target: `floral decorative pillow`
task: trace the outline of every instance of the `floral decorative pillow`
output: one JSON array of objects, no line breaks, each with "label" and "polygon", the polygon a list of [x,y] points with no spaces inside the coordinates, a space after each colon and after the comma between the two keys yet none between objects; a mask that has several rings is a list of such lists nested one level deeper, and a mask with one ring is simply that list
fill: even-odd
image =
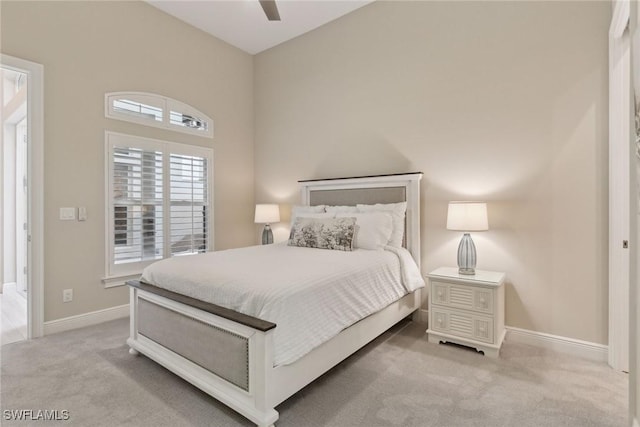
[{"label": "floral decorative pillow", "polygon": [[289,241],[290,246],[306,247],[322,249],[326,249],[348,251],[352,251],[356,219],[352,217],[344,218],[310,218],[298,217],[291,230]]}]

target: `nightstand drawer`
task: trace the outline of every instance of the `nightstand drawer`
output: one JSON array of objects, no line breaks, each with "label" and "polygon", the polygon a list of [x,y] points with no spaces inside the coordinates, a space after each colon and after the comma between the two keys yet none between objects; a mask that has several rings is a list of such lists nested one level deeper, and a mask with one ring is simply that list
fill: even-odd
[{"label": "nightstand drawer", "polygon": [[494,289],[479,288],[467,285],[459,285],[435,281],[431,281],[431,294],[433,299],[432,304],[442,305],[443,306],[477,311],[489,314],[494,314],[493,300],[494,300]]},{"label": "nightstand drawer", "polygon": [[428,327],[434,331],[443,332],[455,336],[471,339],[488,343],[494,343],[494,331],[493,318],[487,317],[451,310],[444,310],[433,308],[431,316],[433,324]]}]

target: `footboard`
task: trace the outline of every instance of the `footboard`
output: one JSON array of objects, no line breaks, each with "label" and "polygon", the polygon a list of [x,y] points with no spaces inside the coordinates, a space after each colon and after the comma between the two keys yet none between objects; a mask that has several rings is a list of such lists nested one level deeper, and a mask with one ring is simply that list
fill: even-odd
[{"label": "footboard", "polygon": [[138,282],[130,282],[130,337],[127,341],[133,352],[138,351],[160,364],[261,426],[271,426],[278,418],[278,412],[268,406],[270,377],[273,371],[273,357],[272,334],[275,324],[251,317]]}]

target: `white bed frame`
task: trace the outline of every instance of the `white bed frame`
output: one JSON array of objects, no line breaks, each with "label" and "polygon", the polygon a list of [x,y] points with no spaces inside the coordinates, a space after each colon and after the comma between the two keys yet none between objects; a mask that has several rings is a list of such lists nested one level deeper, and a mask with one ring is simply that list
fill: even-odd
[{"label": "white bed frame", "polygon": [[[421,304],[420,289],[355,324],[291,364],[274,367],[273,338],[273,329],[261,330],[230,320],[229,316],[219,316],[164,296],[131,285],[130,292],[130,337],[127,341],[132,355],[141,353],[173,372],[255,423],[264,427],[274,425],[279,416],[275,407],[340,362],[374,339],[399,321],[417,311]],[[245,338],[248,342],[248,390],[239,387],[145,336],[138,332],[138,303],[142,299],[211,326]],[[393,187],[404,187],[407,201],[406,228],[406,245],[419,267],[420,263],[420,196],[419,183],[422,173],[413,173],[383,176],[309,181],[301,181],[302,204],[309,204],[313,191]]]}]

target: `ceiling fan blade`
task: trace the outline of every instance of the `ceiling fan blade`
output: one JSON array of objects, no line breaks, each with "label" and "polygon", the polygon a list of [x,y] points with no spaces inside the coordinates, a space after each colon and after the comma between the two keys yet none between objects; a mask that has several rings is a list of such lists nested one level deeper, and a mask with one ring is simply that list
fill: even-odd
[{"label": "ceiling fan blade", "polygon": [[280,21],[280,17],[275,0],[259,0],[260,3],[269,21]]}]

